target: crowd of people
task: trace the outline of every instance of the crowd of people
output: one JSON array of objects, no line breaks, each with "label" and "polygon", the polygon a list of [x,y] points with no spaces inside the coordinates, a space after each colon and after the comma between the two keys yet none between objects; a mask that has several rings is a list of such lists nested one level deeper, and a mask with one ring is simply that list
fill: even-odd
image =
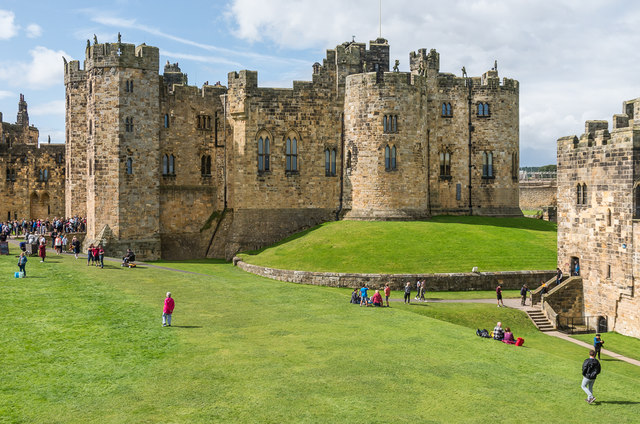
[{"label": "crowd of people", "polygon": [[26,235],[30,233],[45,235],[53,232],[60,233],[67,233],[84,232],[86,229],[86,218],[76,216],[69,218],[62,218],[54,217],[53,220],[46,219],[46,220],[37,219],[27,220],[17,220],[0,222],[0,234],[4,234],[6,238],[11,236],[16,237]]}]

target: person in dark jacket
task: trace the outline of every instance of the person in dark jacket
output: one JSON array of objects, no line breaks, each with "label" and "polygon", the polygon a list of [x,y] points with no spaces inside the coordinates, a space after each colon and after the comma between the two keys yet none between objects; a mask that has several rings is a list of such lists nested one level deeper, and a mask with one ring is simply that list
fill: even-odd
[{"label": "person in dark jacket", "polygon": [[589,358],[584,361],[582,368],[582,372],[583,378],[581,387],[585,392],[588,396],[586,400],[589,404],[593,403],[596,399],[593,395],[593,387],[596,377],[600,373],[601,369],[600,363],[595,357],[596,354],[594,350],[589,350]]}]

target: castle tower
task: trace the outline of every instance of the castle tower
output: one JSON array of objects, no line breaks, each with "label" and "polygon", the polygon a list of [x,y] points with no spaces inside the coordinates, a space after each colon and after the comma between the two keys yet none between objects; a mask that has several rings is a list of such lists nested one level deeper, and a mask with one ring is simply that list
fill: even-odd
[{"label": "castle tower", "polygon": [[86,217],[87,213],[86,204],[87,182],[87,174],[88,168],[86,163],[87,145],[87,135],[86,112],[87,96],[86,92],[87,82],[87,75],[85,71],[80,69],[80,64],[78,60],[64,63],[65,92],[65,162],[66,173],[65,180],[65,217],[77,216]]},{"label": "castle tower", "polygon": [[174,84],[188,85],[188,79],[186,74],[181,72],[181,70],[177,63],[171,64],[168,60],[164,67],[163,80],[165,84],[166,84],[172,92]]},{"label": "castle tower", "polygon": [[17,125],[20,125],[24,127],[29,127],[29,118],[27,110],[27,103],[24,98],[24,94],[20,94],[20,100],[18,106],[18,110],[17,117],[16,121]]},{"label": "castle tower", "polygon": [[421,219],[429,216],[428,205],[426,138],[428,123],[427,117],[426,86],[423,78],[404,73],[387,73],[383,73],[383,80],[375,73],[352,75],[347,78],[345,97],[345,155],[347,190],[346,219]]},{"label": "castle tower", "polygon": [[[86,192],[87,234],[85,243],[103,242],[108,254],[119,254],[129,248],[145,259],[160,258],[159,211],[159,80],[158,71],[159,51],[156,47],[118,43],[96,44],[87,47],[85,64],[86,82],[84,89],[86,96],[85,123],[86,145]],[[77,106],[71,105],[72,110]]]}]

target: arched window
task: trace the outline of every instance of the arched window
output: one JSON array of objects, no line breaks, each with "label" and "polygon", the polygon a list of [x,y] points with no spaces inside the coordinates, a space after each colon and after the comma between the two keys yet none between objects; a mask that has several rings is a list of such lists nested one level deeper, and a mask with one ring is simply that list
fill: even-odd
[{"label": "arched window", "polygon": [[451,104],[449,103],[442,103],[442,116],[445,117],[451,117],[452,115],[452,111]]},{"label": "arched window", "polygon": [[583,182],[582,189],[582,204],[587,205],[587,185],[584,183]]},{"label": "arched window", "polygon": [[258,140],[258,171],[262,172],[270,170],[270,142],[269,137],[263,137],[261,136]]},{"label": "arched window", "polygon": [[128,158],[126,161],[126,173],[127,175],[131,175],[133,174],[132,169],[132,158]]},{"label": "arched window", "polygon": [[352,155],[351,151],[348,151],[347,153],[346,164],[346,168],[349,169],[351,168]]},{"label": "arched window", "polygon": [[385,133],[389,132],[388,128],[388,124],[387,115],[384,115],[383,120],[383,132]]},{"label": "arched window", "polygon": [[640,184],[635,186],[634,191],[634,200],[635,208],[634,218],[636,219],[640,219]]},{"label": "arched window", "polygon": [[201,158],[201,175],[204,176],[206,175],[206,157],[204,154]]},{"label": "arched window", "polygon": [[327,147],[327,149],[325,149],[325,174],[326,176],[330,176],[330,151]]},{"label": "arched window", "polygon": [[211,175],[211,167],[212,160],[210,155],[207,155],[206,160],[206,173],[207,175]]},{"label": "arched window", "polygon": [[92,135],[93,131],[92,129],[93,125],[93,123],[91,119],[89,122],[89,135]]},{"label": "arched window", "polygon": [[452,116],[452,108],[450,103],[447,103],[447,116]]},{"label": "arched window", "polygon": [[493,156],[492,152],[483,152],[482,155],[482,177],[485,178],[493,178],[494,176],[493,161]]},{"label": "arched window", "polygon": [[287,138],[286,141],[285,153],[286,157],[286,171],[294,172],[298,172],[298,145],[297,140],[294,136],[293,138]]},{"label": "arched window", "polygon": [[90,160],[88,161],[89,169],[89,174],[90,176],[93,175],[93,167],[92,160]]},{"label": "arched window", "polygon": [[444,152],[440,152],[440,175],[443,176],[450,176],[451,174],[451,157],[450,152],[446,151]]},{"label": "arched window", "polygon": [[577,202],[576,202],[579,206],[582,202],[582,188],[581,184],[578,183],[577,186]]},{"label": "arched window", "polygon": [[43,181],[46,182],[48,181],[49,177],[49,173],[48,169],[44,169],[43,174]]},{"label": "arched window", "polygon": [[162,160],[162,174],[164,175],[168,175],[169,173],[169,158],[167,154],[164,154]]},{"label": "arched window", "polygon": [[387,145],[385,148],[385,168],[386,170],[390,170],[391,168],[391,156],[390,147]]},{"label": "arched window", "polygon": [[608,209],[607,212],[607,226],[611,226],[612,224],[612,213],[610,209]]},{"label": "arched window", "polygon": [[170,175],[175,175],[175,157],[172,153],[169,157],[169,168],[168,170]]},{"label": "arched window", "polygon": [[170,115],[166,114],[164,116],[164,128],[169,128],[169,116]]},{"label": "arched window", "polygon": [[394,146],[392,146],[391,151],[391,169],[396,170],[397,158],[396,152],[397,154],[396,147]]},{"label": "arched window", "polygon": [[484,103],[480,102],[479,104],[478,102],[477,109],[478,107],[477,114],[479,116],[490,116],[490,112],[489,105],[488,103]]}]

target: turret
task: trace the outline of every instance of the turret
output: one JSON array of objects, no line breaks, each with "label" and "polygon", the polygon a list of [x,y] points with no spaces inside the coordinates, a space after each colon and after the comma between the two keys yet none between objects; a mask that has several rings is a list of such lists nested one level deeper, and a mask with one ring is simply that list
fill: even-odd
[{"label": "turret", "polygon": [[28,127],[29,125],[29,119],[27,109],[27,103],[24,98],[24,94],[20,94],[20,100],[18,106],[17,120],[16,121],[17,125],[20,125],[24,127]]}]

